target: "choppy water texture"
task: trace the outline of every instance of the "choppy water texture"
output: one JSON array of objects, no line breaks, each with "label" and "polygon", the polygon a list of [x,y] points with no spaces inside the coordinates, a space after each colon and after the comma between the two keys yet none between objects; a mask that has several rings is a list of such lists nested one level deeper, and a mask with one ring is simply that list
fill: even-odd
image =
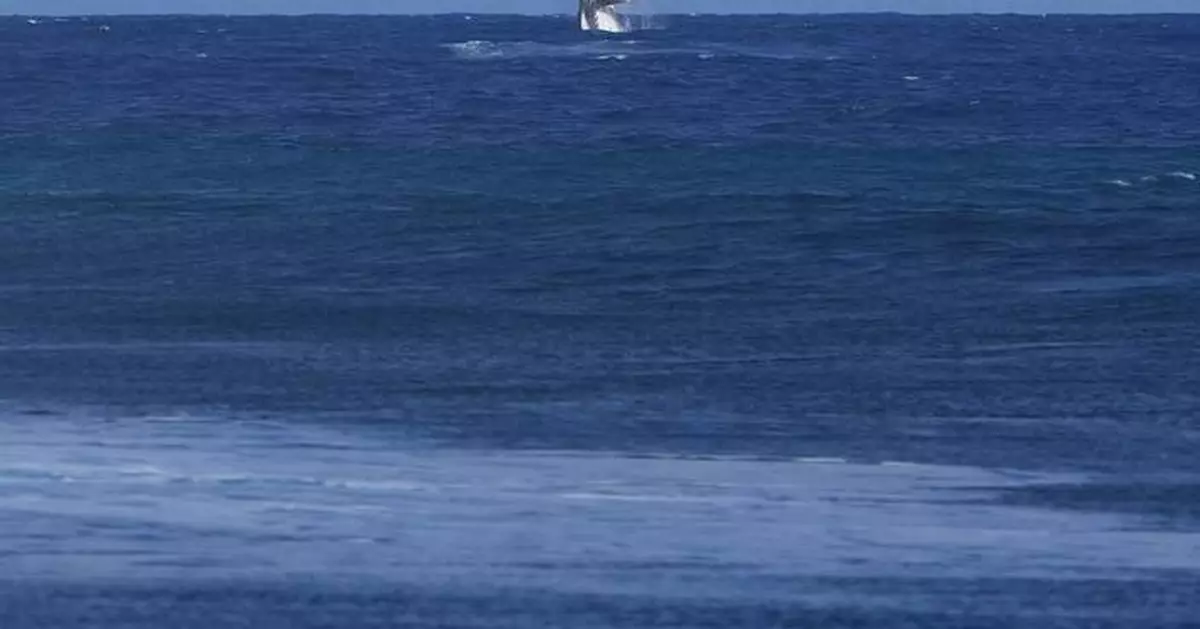
[{"label": "choppy water texture", "polygon": [[0,18],[0,624],[7,628],[456,627],[1185,628],[1200,618],[1200,363],[1200,157],[1200,19],[1187,17],[658,17],[650,30],[603,38],[574,32],[571,19],[451,16],[394,18]]}]

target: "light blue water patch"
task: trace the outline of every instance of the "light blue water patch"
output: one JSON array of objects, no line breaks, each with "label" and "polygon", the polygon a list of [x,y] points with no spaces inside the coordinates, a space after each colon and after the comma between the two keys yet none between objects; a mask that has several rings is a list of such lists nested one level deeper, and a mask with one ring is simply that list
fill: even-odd
[{"label": "light blue water patch", "polygon": [[799,578],[984,578],[1125,579],[1153,571],[1191,570],[1200,547],[1200,533],[1142,528],[1132,516],[1007,505],[994,501],[996,492],[1085,480],[1080,476],[899,463],[859,464],[836,458],[778,460],[598,452],[457,450],[399,446],[341,429],[310,425],[197,417],[129,418],[106,421],[74,416],[6,416],[0,426],[0,535],[9,577],[61,581],[274,579],[303,574],[417,584],[439,579],[610,594],[652,591],[666,597],[775,598],[795,595],[782,583]]}]

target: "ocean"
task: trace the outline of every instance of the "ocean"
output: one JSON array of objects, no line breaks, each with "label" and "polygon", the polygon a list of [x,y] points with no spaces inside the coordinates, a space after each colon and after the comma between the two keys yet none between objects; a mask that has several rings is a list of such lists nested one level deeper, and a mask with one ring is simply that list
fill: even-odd
[{"label": "ocean", "polygon": [[1200,619],[1200,16],[653,16],[625,35],[578,33],[572,17],[571,16],[0,18],[0,625],[6,629],[445,628],[1184,629]]}]

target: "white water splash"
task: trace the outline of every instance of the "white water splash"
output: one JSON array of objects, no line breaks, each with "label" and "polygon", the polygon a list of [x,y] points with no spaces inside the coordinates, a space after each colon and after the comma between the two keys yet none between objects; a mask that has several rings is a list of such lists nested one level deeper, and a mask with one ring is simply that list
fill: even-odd
[{"label": "white water splash", "polygon": [[586,21],[581,20],[581,30],[593,30],[608,33],[625,33],[632,30],[628,20],[612,11],[598,11],[594,18],[594,27],[588,25]]}]

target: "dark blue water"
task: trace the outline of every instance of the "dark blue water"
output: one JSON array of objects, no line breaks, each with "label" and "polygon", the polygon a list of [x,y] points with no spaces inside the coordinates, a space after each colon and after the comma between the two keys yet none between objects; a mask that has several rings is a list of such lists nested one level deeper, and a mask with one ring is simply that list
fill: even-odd
[{"label": "dark blue water", "polygon": [[1200,155],[1200,17],[653,17],[634,33],[600,38],[576,32],[568,18],[406,17],[0,19],[0,501],[0,625],[24,627],[231,627],[535,626],[654,627],[1183,627],[1200,615],[1191,595],[1200,585]]}]

